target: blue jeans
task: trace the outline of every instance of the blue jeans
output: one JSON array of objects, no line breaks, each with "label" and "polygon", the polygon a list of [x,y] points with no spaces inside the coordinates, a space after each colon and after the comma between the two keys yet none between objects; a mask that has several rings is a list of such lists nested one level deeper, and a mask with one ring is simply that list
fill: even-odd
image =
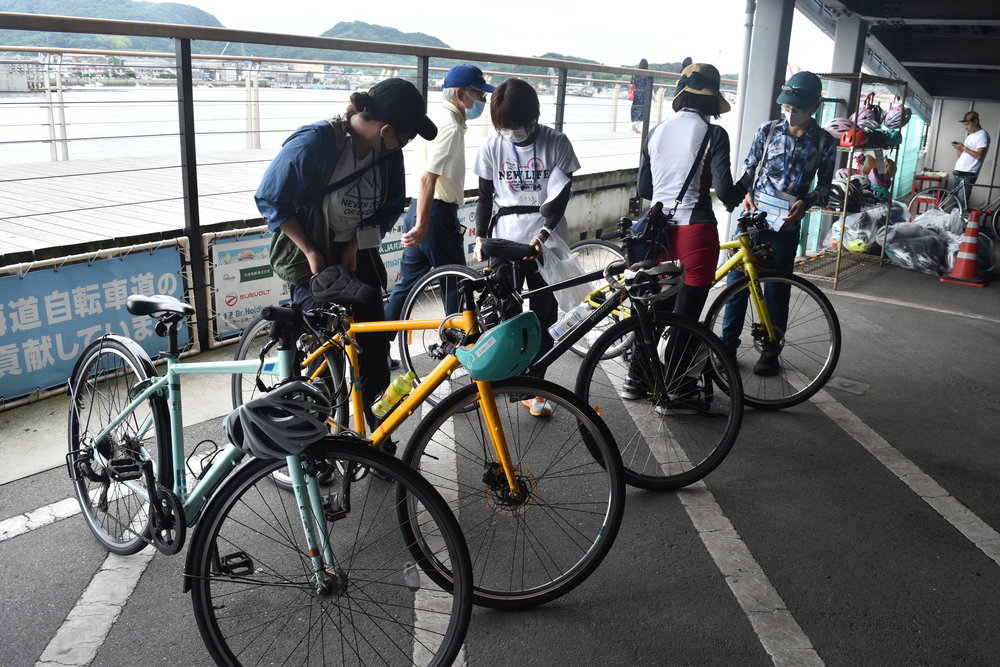
[{"label": "blue jeans", "polygon": [[953,187],[962,186],[964,191],[964,197],[963,206],[967,212],[970,207],[969,202],[973,185],[976,181],[978,176],[978,172],[953,171]]},{"label": "blue jeans", "polygon": [[[418,246],[404,249],[400,267],[400,279],[391,292],[386,309],[386,319],[392,320],[399,319],[405,300],[415,283],[433,268],[447,264],[465,264],[464,239],[458,220],[458,206],[435,199],[432,203],[426,233]],[[457,280],[456,285],[442,285],[442,295],[446,295],[445,310],[449,315],[458,311]],[[403,232],[407,232],[415,226],[417,201],[413,200],[404,218]],[[391,333],[390,340],[395,337]]]},{"label": "blue jeans", "polygon": [[[792,275],[799,239],[799,232],[797,226],[795,230],[779,231],[768,230],[755,234],[753,243],[770,242],[774,253],[775,272],[784,275]],[[740,345],[740,334],[743,329],[749,291],[743,290],[726,304],[724,313],[721,339],[726,346],[735,349]],[[773,325],[783,332],[787,325],[790,286],[786,284],[764,283],[764,297]],[[732,284],[743,275],[736,271],[730,271],[726,282]]]}]

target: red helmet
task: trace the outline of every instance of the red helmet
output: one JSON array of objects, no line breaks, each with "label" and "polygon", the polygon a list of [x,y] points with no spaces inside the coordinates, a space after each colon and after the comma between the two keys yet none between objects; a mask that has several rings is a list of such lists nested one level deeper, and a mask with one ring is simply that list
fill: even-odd
[{"label": "red helmet", "polygon": [[863,146],[867,143],[868,135],[864,130],[857,128],[846,130],[841,136],[840,141],[840,146],[852,146],[856,147]]}]

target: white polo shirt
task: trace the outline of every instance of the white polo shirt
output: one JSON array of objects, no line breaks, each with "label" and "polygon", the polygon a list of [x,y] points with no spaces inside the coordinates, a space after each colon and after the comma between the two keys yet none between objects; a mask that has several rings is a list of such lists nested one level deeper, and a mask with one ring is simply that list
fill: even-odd
[{"label": "white polo shirt", "polygon": [[434,197],[448,203],[460,204],[464,201],[465,165],[465,134],[467,127],[460,110],[454,105],[443,101],[432,117],[438,129],[437,137],[432,142],[423,142],[421,173],[428,172],[438,175]]}]

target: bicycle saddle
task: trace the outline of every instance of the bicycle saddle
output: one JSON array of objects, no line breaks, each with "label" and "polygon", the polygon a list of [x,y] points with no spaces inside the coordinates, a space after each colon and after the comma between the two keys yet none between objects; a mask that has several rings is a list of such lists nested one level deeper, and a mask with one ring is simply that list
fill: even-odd
[{"label": "bicycle saddle", "polygon": [[183,316],[189,316],[195,314],[195,308],[169,295],[154,295],[150,296],[136,295],[131,295],[127,298],[126,305],[128,312],[134,315],[154,315],[161,318],[163,314],[171,314]]},{"label": "bicycle saddle", "polygon": [[375,287],[360,280],[347,268],[340,264],[328,266],[310,279],[310,288],[312,295],[317,301],[325,303],[334,303],[344,306],[375,302],[380,297],[379,290]]},{"label": "bicycle saddle", "polygon": [[519,260],[525,257],[534,257],[537,253],[536,249],[532,245],[520,243],[500,238],[487,238],[483,240],[481,247],[482,253],[484,259],[493,258],[504,260]]}]

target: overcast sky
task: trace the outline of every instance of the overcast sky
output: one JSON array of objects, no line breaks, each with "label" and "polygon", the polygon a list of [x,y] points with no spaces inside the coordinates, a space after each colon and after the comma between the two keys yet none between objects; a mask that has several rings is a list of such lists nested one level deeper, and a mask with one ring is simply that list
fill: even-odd
[{"label": "overcast sky", "polygon": [[[439,38],[452,48],[518,56],[537,56],[550,51],[590,59],[609,65],[634,65],[643,57],[652,62],[675,62],[689,55],[697,62],[712,62],[724,73],[738,73],[743,49],[745,0],[703,0],[692,2],[641,3],[652,10],[637,12],[637,3],[593,3],[576,0],[506,0],[500,5],[489,2],[430,3],[411,0],[391,0],[340,2],[329,0],[179,0],[213,14],[227,28],[316,36],[341,21],[359,21],[392,27],[404,32],[422,32]],[[789,63],[798,68],[821,72],[829,71],[833,42],[796,11]]]}]

